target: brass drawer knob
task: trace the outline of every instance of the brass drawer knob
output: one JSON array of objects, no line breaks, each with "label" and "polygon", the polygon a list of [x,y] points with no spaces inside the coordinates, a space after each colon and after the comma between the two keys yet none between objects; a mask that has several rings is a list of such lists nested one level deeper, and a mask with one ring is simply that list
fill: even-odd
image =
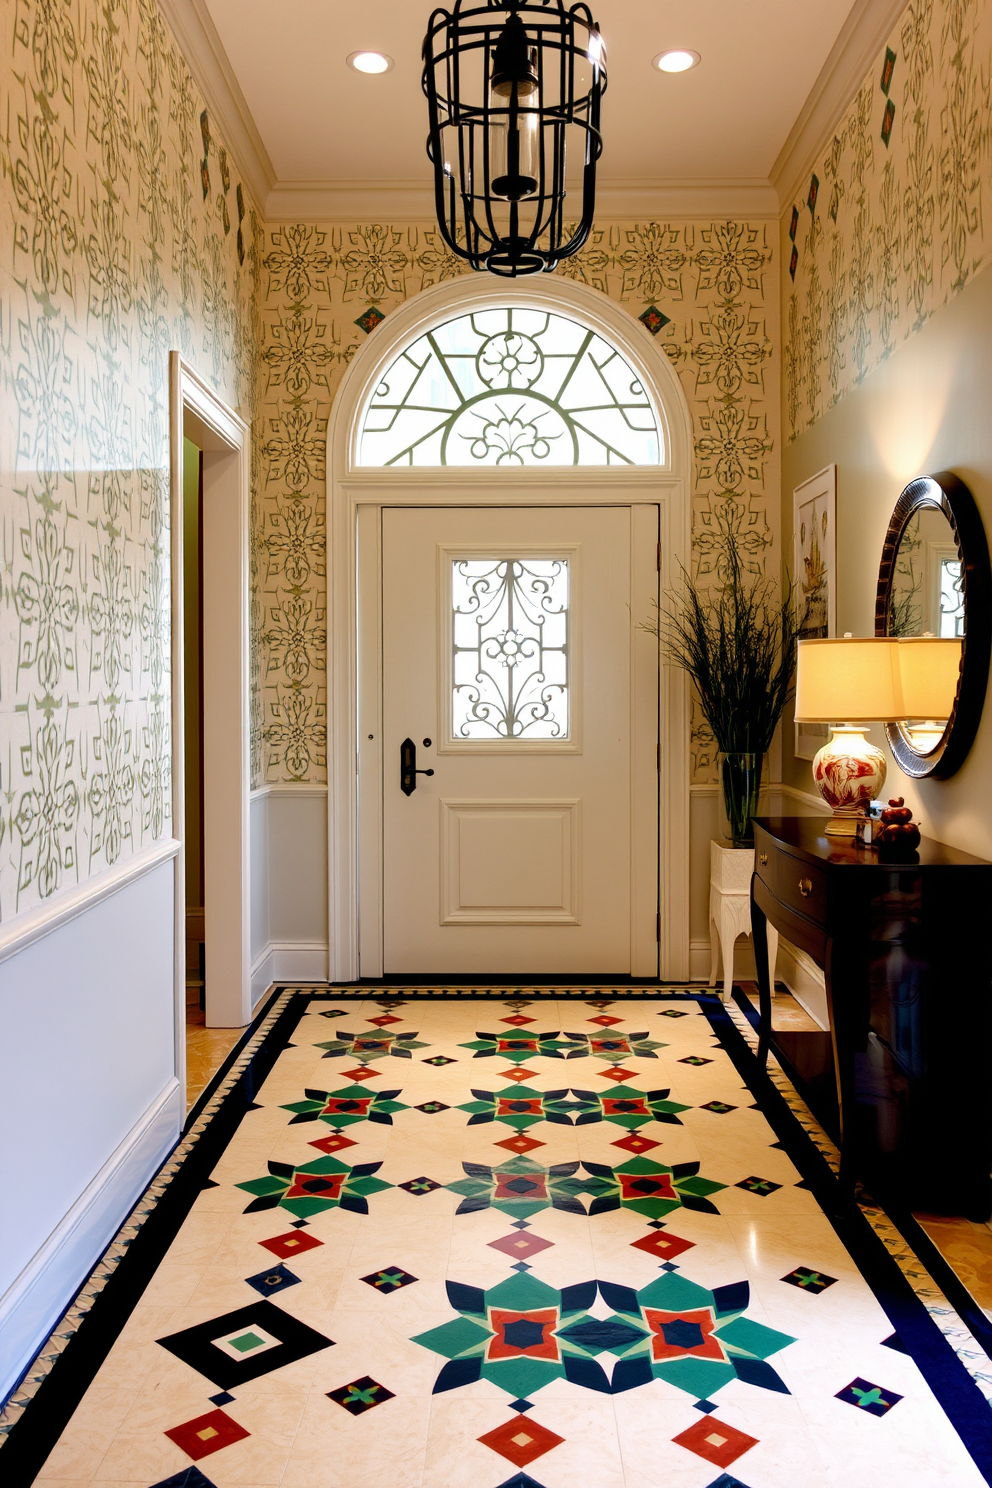
[{"label": "brass drawer knob", "polygon": [[759,855],[759,863],[761,867],[767,866],[768,860],[768,854],[762,851]]},{"label": "brass drawer knob", "polygon": [[813,888],[812,880],[806,877],[800,879],[798,885],[800,894],[803,898],[807,898],[811,895]]}]

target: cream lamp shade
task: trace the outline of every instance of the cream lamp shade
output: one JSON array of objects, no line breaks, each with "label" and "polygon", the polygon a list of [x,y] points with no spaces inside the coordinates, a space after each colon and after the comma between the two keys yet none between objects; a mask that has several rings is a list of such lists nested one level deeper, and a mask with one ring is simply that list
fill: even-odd
[{"label": "cream lamp shade", "polygon": [[843,637],[800,640],[798,644],[795,713],[796,722],[891,721],[907,718],[902,693],[902,677],[899,655],[901,641],[886,637],[858,638]]},{"label": "cream lamp shade", "polygon": [[957,693],[962,652],[961,638],[924,636],[899,639],[899,664],[905,718],[948,719]]}]

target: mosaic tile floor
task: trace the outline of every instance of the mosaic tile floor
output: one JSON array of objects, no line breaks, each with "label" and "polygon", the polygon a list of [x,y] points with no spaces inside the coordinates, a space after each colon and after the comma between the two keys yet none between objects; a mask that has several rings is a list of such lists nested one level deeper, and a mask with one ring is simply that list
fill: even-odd
[{"label": "mosaic tile floor", "polygon": [[224,1148],[203,1176],[156,1269],[36,1479],[42,1483],[234,1488],[659,1488],[925,1488],[989,1483],[987,1403],[860,1216],[832,1224],[817,1198],[836,1206],[816,1176],[803,1176],[803,1132],[772,1128],[740,1071],[759,1089],[746,1048],[717,1002],[687,998],[348,1000],[297,994],[268,1036],[268,1059]]}]

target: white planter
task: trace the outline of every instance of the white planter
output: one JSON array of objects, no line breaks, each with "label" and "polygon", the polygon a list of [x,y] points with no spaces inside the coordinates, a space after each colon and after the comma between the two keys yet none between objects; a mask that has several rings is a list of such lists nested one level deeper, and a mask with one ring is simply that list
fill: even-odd
[{"label": "white planter", "polygon": [[[720,957],[723,963],[723,1001],[729,1001],[733,988],[734,946],[739,935],[751,935],[750,888],[754,865],[754,848],[736,848],[729,844],[711,840],[710,865],[710,896],[709,913],[711,948],[710,986],[716,985]],[[769,922],[767,930],[770,984],[774,991],[778,940],[778,933]]]}]

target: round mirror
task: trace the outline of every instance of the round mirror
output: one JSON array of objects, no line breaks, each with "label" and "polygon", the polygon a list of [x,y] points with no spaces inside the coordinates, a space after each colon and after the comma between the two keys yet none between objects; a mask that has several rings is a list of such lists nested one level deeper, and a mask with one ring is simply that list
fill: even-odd
[{"label": "round mirror", "polygon": [[890,520],[880,565],[876,603],[876,634],[900,639],[900,666],[906,718],[886,724],[887,737],[898,764],[909,776],[946,778],[959,768],[973,741],[980,717],[988,678],[990,643],[990,569],[988,548],[981,519],[969,489],[951,473],[914,479],[902,492]]}]

